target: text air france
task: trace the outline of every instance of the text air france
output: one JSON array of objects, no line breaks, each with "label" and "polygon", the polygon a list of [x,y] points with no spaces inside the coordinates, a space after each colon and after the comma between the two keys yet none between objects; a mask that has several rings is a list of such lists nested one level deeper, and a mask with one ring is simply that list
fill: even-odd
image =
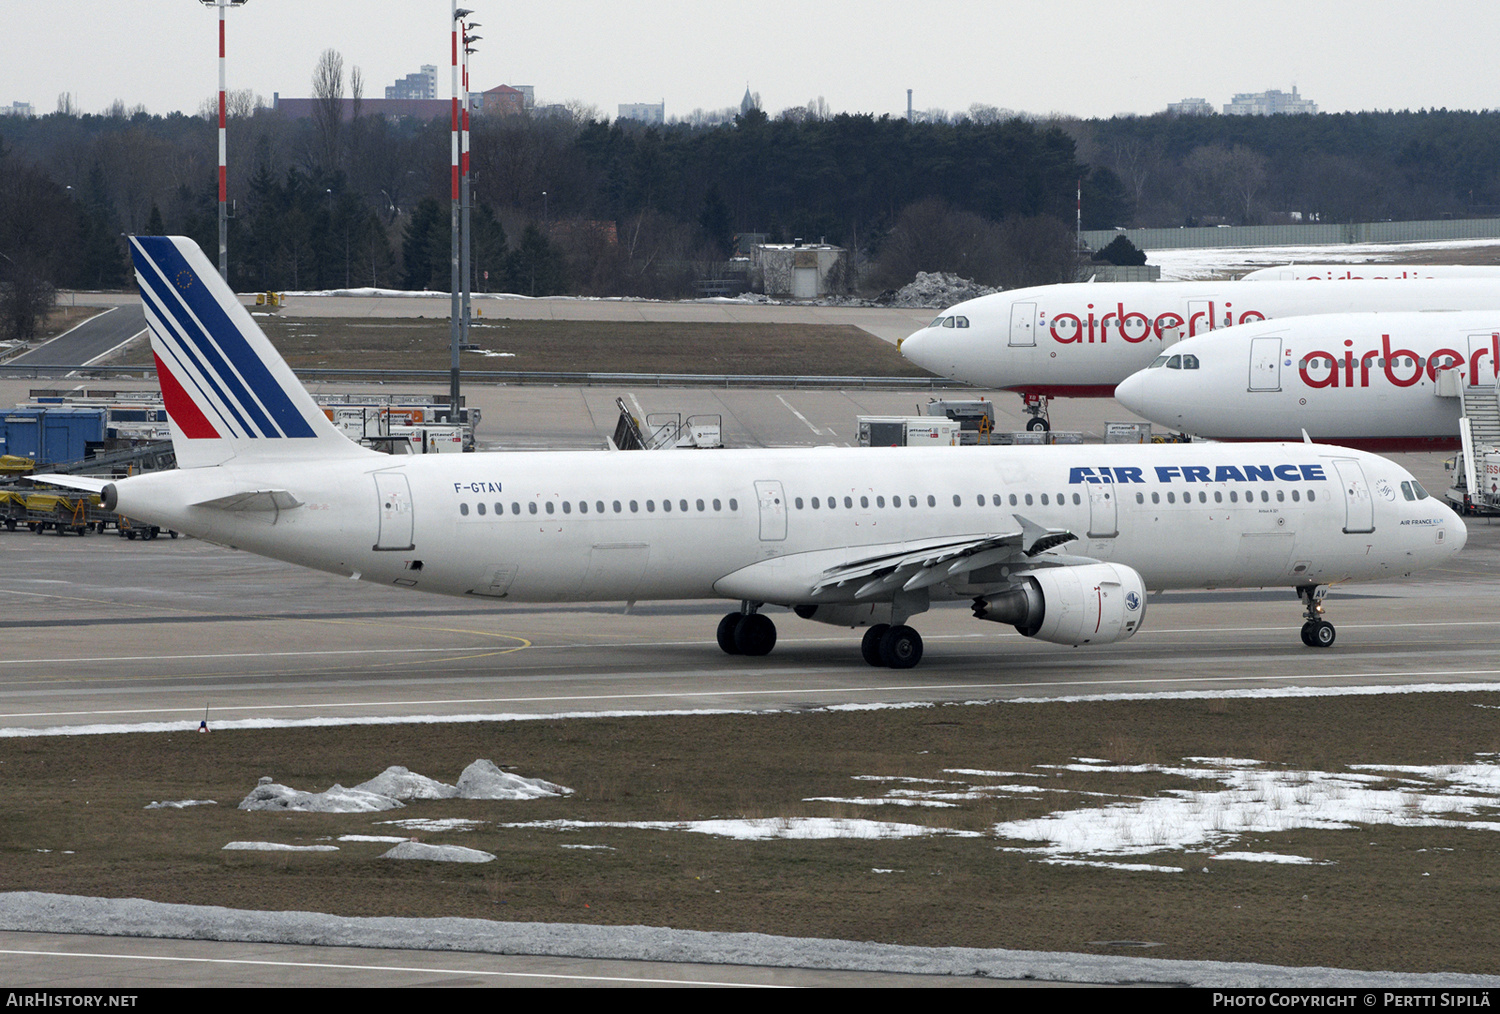
[{"label": "text air france", "polygon": [[[1156,481],[1162,483],[1220,483],[1326,481],[1327,477],[1322,464],[1296,464],[1284,463],[1273,465],[1242,465],[1156,466],[1152,469]],[[1146,483],[1145,469],[1140,467],[1098,466],[1094,467],[1075,467],[1070,469],[1069,483]]]}]

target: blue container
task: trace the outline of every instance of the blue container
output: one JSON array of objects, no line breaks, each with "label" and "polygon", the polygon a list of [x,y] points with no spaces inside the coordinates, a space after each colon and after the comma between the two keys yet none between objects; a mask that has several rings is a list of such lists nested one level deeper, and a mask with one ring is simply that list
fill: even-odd
[{"label": "blue container", "polygon": [[77,408],[25,407],[6,412],[0,418],[0,437],[10,454],[33,458],[39,465],[74,461],[86,458],[89,442],[103,441],[105,434],[105,410],[101,408]]}]

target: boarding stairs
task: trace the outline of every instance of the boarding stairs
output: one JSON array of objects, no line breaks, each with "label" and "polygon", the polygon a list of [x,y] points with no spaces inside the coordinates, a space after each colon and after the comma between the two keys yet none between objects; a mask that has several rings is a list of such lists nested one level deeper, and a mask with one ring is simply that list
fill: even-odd
[{"label": "boarding stairs", "polygon": [[1495,383],[1471,385],[1462,382],[1462,376],[1457,376],[1456,390],[1460,403],[1461,470],[1455,488],[1449,492],[1449,500],[1468,512],[1490,512],[1500,508],[1500,498],[1489,494],[1481,477],[1486,467],[1486,460],[1500,456],[1500,377]]}]

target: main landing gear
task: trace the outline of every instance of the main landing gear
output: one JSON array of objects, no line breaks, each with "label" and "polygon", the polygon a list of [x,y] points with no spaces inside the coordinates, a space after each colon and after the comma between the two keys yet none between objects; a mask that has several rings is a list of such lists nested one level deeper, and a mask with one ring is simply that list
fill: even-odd
[{"label": "main landing gear", "polygon": [[1050,420],[1048,414],[1048,406],[1050,402],[1050,396],[1023,392],[1024,412],[1033,417],[1026,422],[1026,430],[1031,431],[1050,431]]},{"label": "main landing gear", "polygon": [[[771,651],[777,640],[776,627],[770,618],[757,611],[764,603],[744,601],[739,612],[729,613],[722,618],[717,629],[717,641],[723,652],[731,655],[764,656]],[[861,655],[869,665],[897,669],[907,669],[917,666],[923,655],[923,642],[917,631],[904,624],[876,623],[866,630],[861,645]],[[797,612],[805,618],[810,618],[812,607],[799,607]]]},{"label": "main landing gear", "polygon": [[881,623],[868,628],[862,640],[861,647],[862,656],[869,665],[897,669],[906,669],[914,667],[919,663],[923,654],[923,641],[916,630],[904,624],[889,625]]},{"label": "main landing gear", "polygon": [[740,612],[726,614],[718,625],[717,636],[718,644],[725,653],[733,655],[762,656],[769,654],[776,642],[777,633],[773,620],[757,611],[761,603],[744,602]]},{"label": "main landing gear", "polygon": [[1335,626],[1322,618],[1323,608],[1323,600],[1328,590],[1328,585],[1304,585],[1297,587],[1297,592],[1305,607],[1306,621],[1301,629],[1301,637],[1304,644],[1310,647],[1321,648],[1332,647],[1336,638]]}]

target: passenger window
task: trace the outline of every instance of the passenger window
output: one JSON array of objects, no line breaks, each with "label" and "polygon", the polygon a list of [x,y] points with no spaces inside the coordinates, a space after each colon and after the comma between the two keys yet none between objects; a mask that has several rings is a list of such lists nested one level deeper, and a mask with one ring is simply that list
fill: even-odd
[{"label": "passenger window", "polygon": [[688,511],[688,501],[685,499],[680,499],[679,504],[680,510],[685,513]]},{"label": "passenger window", "polygon": [[956,494],[953,497],[953,505],[957,507],[961,506],[961,497]]},{"label": "passenger window", "polygon": [[629,503],[629,509],[631,513],[637,513],[639,508],[638,507],[638,502],[632,499]]},{"label": "passenger window", "polygon": [[730,511],[737,511],[738,507],[737,500],[734,498],[730,498],[728,502]]},{"label": "passenger window", "polygon": [[936,499],[935,496],[929,494],[927,498],[929,508],[930,507],[935,507],[936,503]]},{"label": "passenger window", "polygon": [[846,509],[852,509],[853,505],[852,497],[846,496],[843,499],[844,505]]},{"label": "passenger window", "polygon": [[1298,490],[1294,489],[1291,492],[1293,502],[1300,502],[1300,494]]},{"label": "passenger window", "polygon": [[1316,498],[1316,494],[1314,490],[1309,490],[1307,496],[1308,501],[1311,502],[1315,501]]},{"label": "passenger window", "polygon": [[551,514],[555,513],[555,506],[553,502],[549,501],[545,504],[546,513]]},{"label": "passenger window", "polygon": [[[796,497],[794,500],[794,505],[797,510],[802,510],[804,505],[802,497]],[[701,511],[701,501],[699,501],[699,507]]]},{"label": "passenger window", "polygon": [[[567,514],[571,514],[571,503],[565,500],[562,504],[563,513]],[[549,512],[550,510],[550,502],[549,504]]]},{"label": "passenger window", "polygon": [[1223,503],[1223,493],[1220,491],[1215,491],[1214,496],[1216,503]]},{"label": "passenger window", "polygon": [[915,495],[908,495],[908,507],[914,508],[918,506],[917,499]]},{"label": "passenger window", "polygon": [[1269,502],[1269,492],[1265,490],[1261,490],[1260,492],[1261,502]]},{"label": "passenger window", "polygon": [[1139,505],[1144,503],[1144,493],[1137,491],[1135,495],[1136,497],[1136,501]]},{"label": "passenger window", "polygon": [[877,507],[884,508],[885,504],[885,498],[882,496],[877,496],[876,501]]},{"label": "passenger window", "polygon": [[1159,492],[1154,492],[1151,494],[1152,504],[1160,504],[1160,496]]},{"label": "passenger window", "polygon": [[461,516],[468,516],[469,512],[469,505],[466,503],[460,503],[459,508]]},{"label": "passenger window", "polygon": [[621,502],[616,500],[612,502],[612,508],[613,512],[617,514],[622,513],[622,506]]},{"label": "passenger window", "polygon": [[589,506],[586,501],[580,501],[578,507],[579,505],[579,512],[584,514],[588,513]]},{"label": "passenger window", "polygon": [[1048,494],[1041,494],[1040,499],[1043,506],[1049,505],[1049,499]]},{"label": "passenger window", "polygon": [[[1072,496],[1072,498],[1074,505],[1081,505],[1081,499],[1080,494],[1075,492]],[[997,499],[997,505],[998,503],[998,497]]]},{"label": "passenger window", "polygon": [[517,501],[512,503],[511,513],[518,515],[521,513],[521,506]]},{"label": "passenger window", "polygon": [[868,509],[869,505],[869,500],[868,496],[860,496],[860,502],[861,508]]},{"label": "passenger window", "polygon": [[1024,495],[1024,502],[1026,506],[1033,506],[1033,495],[1029,493]]},{"label": "passenger window", "polygon": [[538,513],[538,507],[537,502],[533,501],[528,503],[529,513],[534,515]]},{"label": "passenger window", "polygon": [[976,498],[977,505],[981,507],[986,506],[986,498],[984,494],[979,494]]},{"label": "passenger window", "polygon": [[893,508],[900,508],[902,504],[901,496],[897,495],[891,498],[891,503]]},{"label": "passenger window", "polygon": [[605,512],[604,501],[596,501],[596,512],[601,514]]},{"label": "passenger window", "polygon": [[[668,499],[664,499],[662,505],[663,512],[671,512],[672,508],[672,502]],[[649,501],[648,503],[648,510],[649,508]]]},{"label": "passenger window", "polygon": [[1200,503],[1206,503],[1207,499],[1207,494],[1203,491],[1199,491],[1198,498]]},{"label": "passenger window", "polygon": [[476,508],[478,515],[483,516],[486,514],[486,506],[482,501],[476,505]]},{"label": "passenger window", "polygon": [[1174,492],[1168,492],[1167,496],[1167,500],[1169,504],[1174,504],[1176,501]]},{"label": "passenger window", "polygon": [[655,505],[654,500],[647,499],[646,504],[646,508],[647,512],[654,513],[655,511]]},{"label": "passenger window", "polygon": [[820,509],[820,498],[816,497],[812,497],[810,502],[811,504],[811,508],[815,510]]},{"label": "passenger window", "polygon": [[503,503],[497,502],[493,506],[494,513],[498,516],[504,514],[504,507]]},{"label": "passenger window", "polygon": [[[695,503],[696,509],[699,512],[704,512],[706,507],[705,502],[701,499],[697,499]],[[797,502],[798,509],[801,509],[801,500],[799,497]]]},{"label": "passenger window", "polygon": [[718,499],[714,499],[712,502],[712,506],[714,511],[719,511],[722,509],[721,505],[721,501]]},{"label": "passenger window", "polygon": [[1018,502],[1016,494],[1010,494],[1008,498],[1009,504],[1011,506],[1016,506]]},{"label": "passenger window", "polygon": [[1285,502],[1285,491],[1280,489],[1276,490],[1276,498],[1278,502]]},{"label": "passenger window", "polygon": [[1237,491],[1231,491],[1229,495],[1231,503],[1237,503],[1239,499]]}]

